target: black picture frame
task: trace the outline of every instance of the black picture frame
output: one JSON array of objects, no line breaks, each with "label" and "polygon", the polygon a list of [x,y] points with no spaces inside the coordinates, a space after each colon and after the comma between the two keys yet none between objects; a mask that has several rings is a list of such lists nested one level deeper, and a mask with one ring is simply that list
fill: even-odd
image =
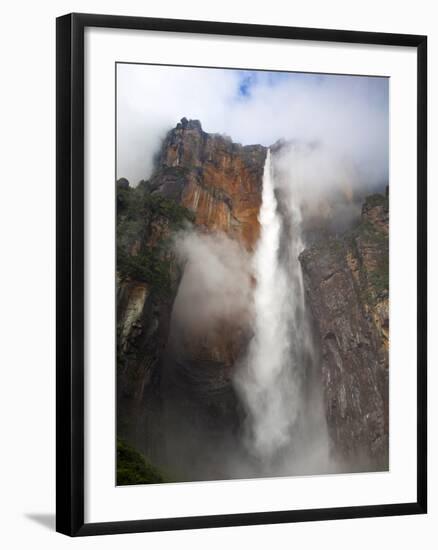
[{"label": "black picture frame", "polygon": [[[70,536],[77,536],[232,526],[415,514],[422,514],[427,512],[427,354],[427,189],[427,40],[425,36],[212,22],[73,13],[57,18],[56,69],[56,94],[57,142],[56,158],[57,198],[57,357],[56,388],[57,396],[56,453],[57,467],[56,530]],[[417,497],[416,502],[365,506],[173,518],[97,523],[84,523],[84,155],[84,31],[86,27],[151,30],[171,32],[278,38],[282,39],[414,47],[417,53],[417,253],[417,343]]]}]

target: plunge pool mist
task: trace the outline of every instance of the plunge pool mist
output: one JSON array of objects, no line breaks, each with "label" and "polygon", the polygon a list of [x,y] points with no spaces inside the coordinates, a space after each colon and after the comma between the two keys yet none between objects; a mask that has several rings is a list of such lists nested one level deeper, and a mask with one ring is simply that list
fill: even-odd
[{"label": "plunge pool mist", "polygon": [[[255,278],[253,335],[245,358],[241,365],[235,380],[237,389],[246,409],[245,444],[249,453],[256,462],[262,475],[287,475],[324,472],[332,469],[329,458],[329,441],[323,407],[321,390],[316,373],[317,354],[314,349],[311,324],[306,313],[304,289],[299,254],[304,248],[302,238],[301,215],[298,201],[292,190],[298,186],[291,175],[288,183],[293,192],[281,195],[283,204],[279,205],[272,155],[268,149],[264,168],[262,202],[259,215],[260,235],[253,259],[253,270]],[[283,215],[288,216],[289,224],[284,223]]]}]

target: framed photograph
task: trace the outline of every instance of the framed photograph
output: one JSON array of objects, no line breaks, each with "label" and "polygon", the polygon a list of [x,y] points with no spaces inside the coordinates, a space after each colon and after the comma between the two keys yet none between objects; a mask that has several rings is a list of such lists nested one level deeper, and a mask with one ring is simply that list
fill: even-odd
[{"label": "framed photograph", "polygon": [[57,19],[57,531],[74,536],[427,513],[426,388],[426,281],[427,41],[423,36],[69,13]]}]

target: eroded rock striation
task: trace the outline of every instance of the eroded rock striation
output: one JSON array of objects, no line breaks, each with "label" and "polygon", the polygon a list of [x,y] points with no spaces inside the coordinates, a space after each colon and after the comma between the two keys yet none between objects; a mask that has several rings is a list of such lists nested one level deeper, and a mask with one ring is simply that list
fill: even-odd
[{"label": "eroded rock striation", "polygon": [[195,213],[195,223],[209,231],[220,230],[238,239],[250,249],[258,239],[259,227],[257,218],[261,200],[261,187],[266,148],[260,145],[244,146],[232,142],[229,137],[203,132],[200,121],[184,119],[167,135],[157,160],[157,169],[151,179],[151,185],[165,196],[174,199]]},{"label": "eroded rock striation", "polygon": [[[220,477],[221,463],[214,474],[215,453],[219,458],[218,446],[231,445],[241,414],[231,380],[231,366],[247,342],[240,327],[225,322],[199,336],[174,327],[170,338],[172,309],[183,271],[175,256],[172,239],[178,233],[194,227],[202,234],[221,232],[236,242],[244,252],[253,248],[259,233],[258,213],[261,200],[262,176],[267,149],[259,145],[245,146],[234,143],[225,136],[203,132],[200,121],[183,119],[167,134],[155,162],[155,170],[148,181],[143,181],[133,190],[124,179],[118,181],[118,433],[156,461],[174,466],[175,453],[179,453],[182,476],[188,463],[202,477],[203,463],[208,462],[209,475]],[[208,433],[202,448],[198,448],[200,433]]]},{"label": "eroded rock striation", "polygon": [[[253,252],[260,231],[258,217],[261,201],[263,171],[267,150],[261,145],[241,146],[225,136],[204,132],[199,121],[183,119],[167,135],[157,156],[151,177],[134,188],[123,178],[117,182],[117,407],[118,435],[144,453],[152,463],[166,468],[178,479],[218,479],[227,475],[224,460],[231,448],[235,454],[245,414],[232,384],[233,370],[251,337],[244,314],[221,320],[201,334],[191,332],[191,327],[175,324],[174,314],[186,267],[175,252],[175,235],[194,233],[209,236],[220,232],[246,254]],[[324,405],[334,454],[359,469],[388,467],[388,196],[376,194],[365,200],[359,225],[340,237],[323,238],[324,231],[318,232],[318,239],[300,255],[307,299],[315,326],[322,357],[320,373],[324,396]]]},{"label": "eroded rock striation", "polygon": [[357,227],[340,238],[332,238],[318,243],[304,251],[300,256],[308,300],[318,331],[322,354],[322,372],[327,420],[334,448],[339,455],[360,467],[362,463],[368,465],[370,457],[376,468],[386,468],[388,464],[388,350],[389,321],[388,300],[388,196],[376,194],[368,197],[363,206],[361,220]]}]

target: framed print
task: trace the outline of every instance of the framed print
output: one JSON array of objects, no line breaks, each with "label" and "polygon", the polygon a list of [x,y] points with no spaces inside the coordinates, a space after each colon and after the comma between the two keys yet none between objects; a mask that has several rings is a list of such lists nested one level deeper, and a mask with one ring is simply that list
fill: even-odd
[{"label": "framed print", "polygon": [[426,281],[427,41],[421,36],[99,15],[71,14],[57,19],[57,531],[72,536],[427,513],[426,383]]}]

